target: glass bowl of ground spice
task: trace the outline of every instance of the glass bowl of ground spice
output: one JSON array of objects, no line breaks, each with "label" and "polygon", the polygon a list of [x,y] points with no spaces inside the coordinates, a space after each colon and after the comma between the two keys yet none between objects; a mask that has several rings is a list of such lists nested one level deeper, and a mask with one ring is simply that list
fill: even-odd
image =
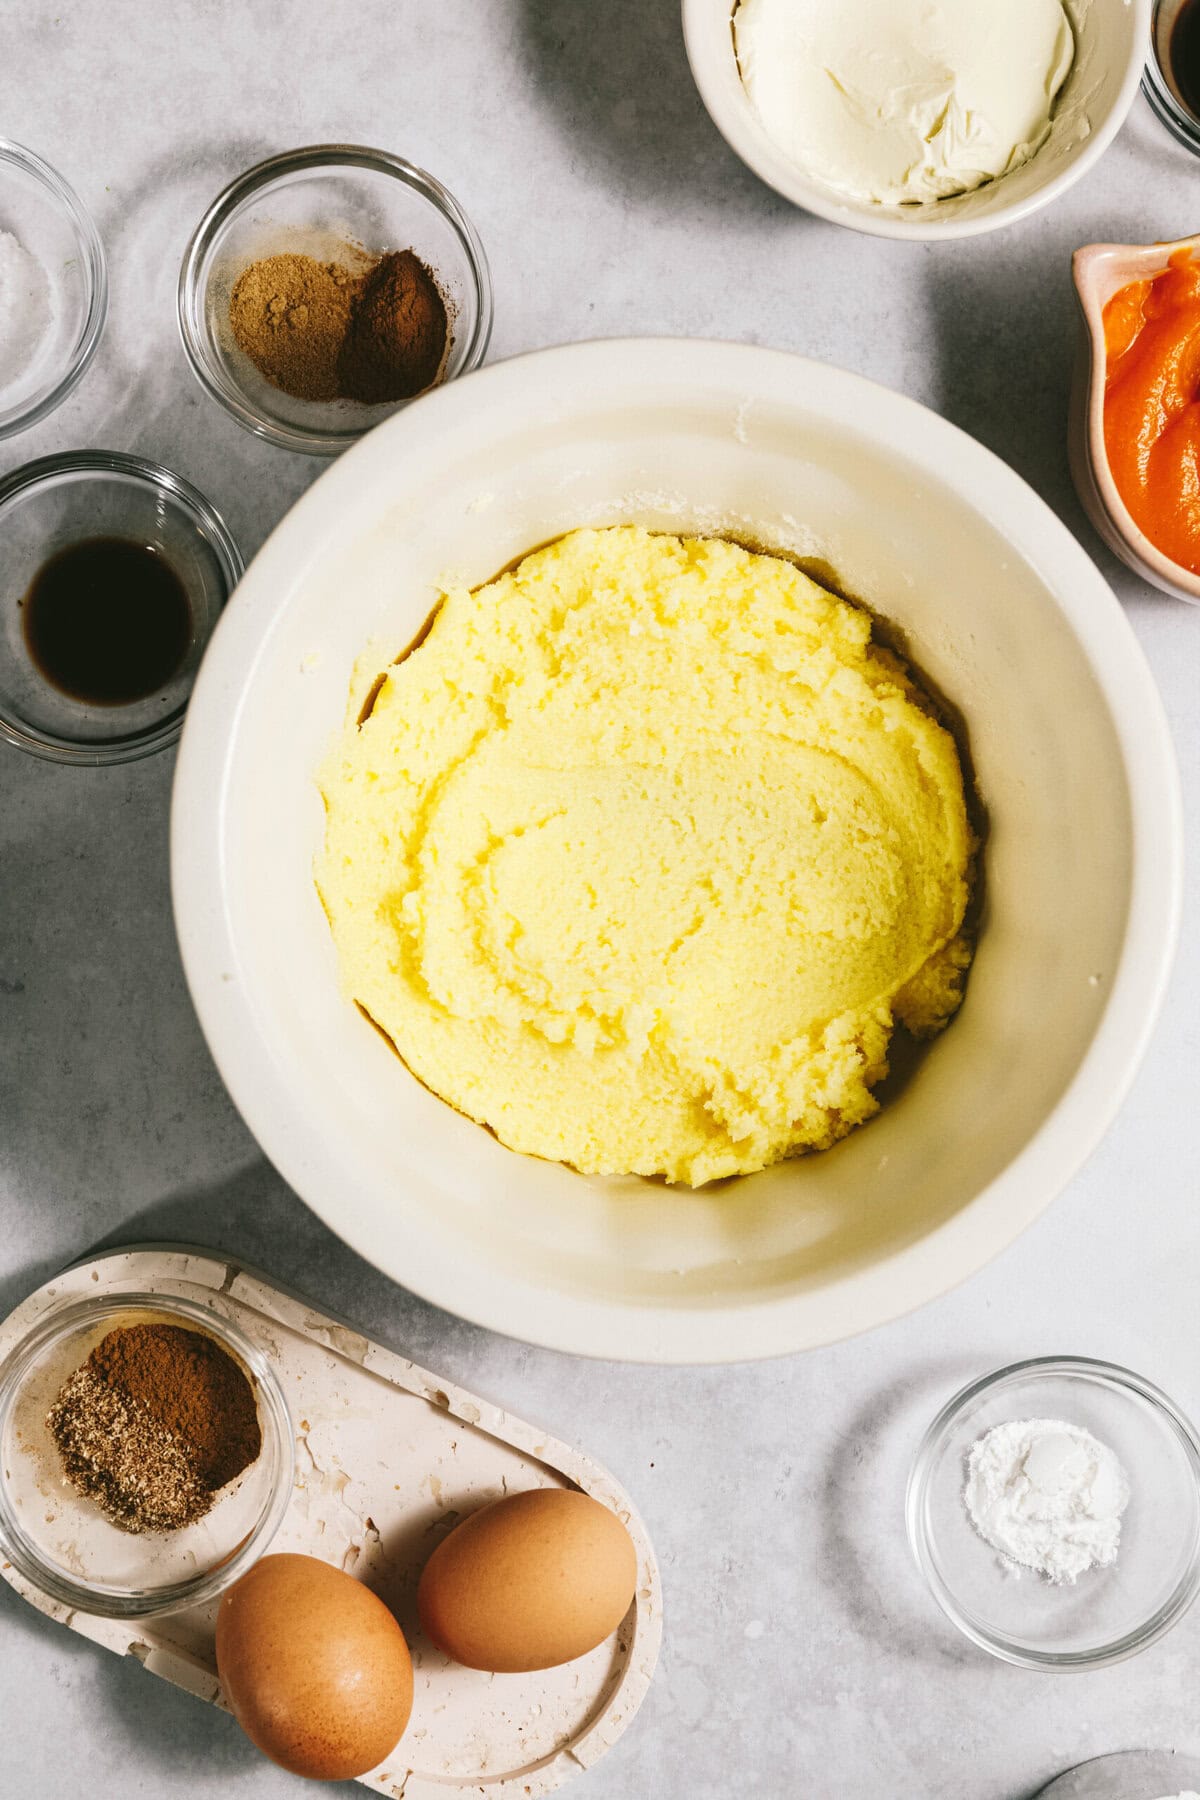
[{"label": "glass bowl of ground spice", "polygon": [[267,1357],[245,1334],[216,1312],[182,1297],[134,1293],[93,1298],[55,1311],[38,1323],[0,1369],[0,1552],[35,1587],[62,1604],[100,1616],[132,1618],[177,1611],[211,1601],[265,1551],[283,1518],[293,1487],[293,1435],[284,1395]]},{"label": "glass bowl of ground spice", "polygon": [[103,250],[94,224],[73,189],[48,163],[21,145],[0,136],[0,440],[29,427],[53,411],[81,379],[97,348],[107,312],[107,275]]},{"label": "glass bowl of ground spice", "polygon": [[481,242],[458,202],[435,178],[386,151],[326,144],[271,158],[240,177],[214,202],[187,247],[179,284],[179,321],[185,352],[201,384],[250,432],[288,449],[333,456],[412,398],[481,364],[491,335],[491,280]]}]

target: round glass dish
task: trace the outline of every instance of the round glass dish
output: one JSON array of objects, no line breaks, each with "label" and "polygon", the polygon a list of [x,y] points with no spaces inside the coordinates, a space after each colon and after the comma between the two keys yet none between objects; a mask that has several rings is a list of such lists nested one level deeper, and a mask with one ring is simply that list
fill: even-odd
[{"label": "round glass dish", "polygon": [[1102,1755],[1065,1771],[1034,1796],[1032,1800],[1157,1800],[1173,1795],[1178,1800],[1182,1790],[1200,1791],[1200,1763],[1196,1759],[1178,1756],[1174,1751],[1134,1750]]},{"label": "round glass dish", "polygon": [[[906,1518],[912,1549],[940,1607],[969,1639],[1002,1660],[1025,1667],[1063,1671],[1091,1669],[1125,1659],[1157,1640],[1181,1618],[1200,1588],[1200,1442],[1192,1425],[1160,1390],[1129,1370],[1084,1358],[1041,1358],[1015,1364],[978,1379],[952,1398],[935,1418],[918,1451],[908,1484]],[[963,1500],[967,1455],[974,1443],[996,1424],[1022,1418],[1060,1419],[1085,1427],[1114,1452],[1130,1481],[1131,1497],[1123,1518],[1119,1554],[1112,1566],[1090,1570],[1073,1584],[1053,1585],[1030,1570],[1016,1570],[975,1532]]]},{"label": "round glass dish", "polygon": [[[134,1292],[87,1299],[42,1317],[0,1369],[0,1549],[20,1574],[57,1601],[90,1614],[127,1619],[174,1611],[212,1600],[263,1553],[280,1524],[292,1494],[294,1439],[285,1398],[267,1357],[240,1329],[211,1309],[179,1297]],[[221,1493],[205,1518],[176,1532],[133,1534],[120,1530],[66,1482],[45,1419],[60,1388],[108,1332],[117,1327],[150,1322],[175,1324],[210,1335],[237,1361],[254,1386],[263,1445],[256,1461]]]},{"label": "round glass dish", "polygon": [[434,274],[450,314],[450,338],[439,384],[474,369],[484,360],[492,329],[492,294],[487,260],[476,232],[453,196],[436,179],[394,155],[357,146],[321,145],[274,157],[250,169],[221,194],[203,218],[184,255],[178,294],[179,323],[185,351],[199,382],[249,431],[279,446],[318,455],[336,455],[379,421],[410,403],[404,400],[371,406],[348,400],[314,402],[292,398],[268,382],[234,342],[229,322],[230,297],[238,276],[252,262],[278,253],[304,253],[322,260],[339,260],[348,243],[374,254],[411,248]]},{"label": "round glass dish", "polygon": [[1150,49],[1142,79],[1142,88],[1151,108],[1159,120],[1175,138],[1195,155],[1200,156],[1200,122],[1185,100],[1172,69],[1170,53],[1171,39],[1181,13],[1191,0],[1155,0],[1151,26]]},{"label": "round glass dish", "polygon": [[[0,736],[34,755],[66,763],[97,765],[139,759],[177,740],[195,674],[222,607],[243,572],[243,560],[223,521],[199,492],[170,469],[118,452],[80,451],[33,461],[0,480],[0,530],[6,550],[0,575]],[[183,658],[165,687],[144,698],[121,705],[86,704],[59,690],[37,669],[26,642],[20,607],[37,572],[58,549],[91,537],[120,537],[157,549],[174,570],[187,594],[191,618],[190,638]]]},{"label": "round glass dish", "polygon": [[93,222],[69,184],[45,161],[16,142],[0,137],[0,231],[11,233],[44,269],[48,288],[49,324],[16,377],[0,385],[0,440],[26,428],[51,413],[81,378],[98,345],[107,313],[107,273],[102,246]]}]

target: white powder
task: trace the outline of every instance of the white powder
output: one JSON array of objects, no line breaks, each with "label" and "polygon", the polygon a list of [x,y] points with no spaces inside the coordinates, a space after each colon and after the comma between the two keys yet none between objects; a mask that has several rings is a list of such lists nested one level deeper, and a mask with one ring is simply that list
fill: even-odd
[{"label": "white powder", "polygon": [[0,230],[0,394],[22,376],[29,368],[52,323],[52,305],[49,281],[43,265],[9,232]]},{"label": "white powder", "polygon": [[1114,1453],[1083,1428],[1058,1420],[1030,1419],[1009,1421],[993,1428],[972,1447],[968,1457],[964,1501],[978,1534],[1012,1564],[1033,1570],[1053,1583],[1071,1583],[1091,1568],[1112,1565],[1118,1552],[1122,1516],[1131,1496],[1128,1481]]}]

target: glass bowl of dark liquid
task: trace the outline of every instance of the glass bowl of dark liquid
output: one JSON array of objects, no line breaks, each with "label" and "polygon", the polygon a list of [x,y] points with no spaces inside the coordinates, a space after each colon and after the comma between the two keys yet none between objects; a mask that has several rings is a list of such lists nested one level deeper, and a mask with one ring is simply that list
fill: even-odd
[{"label": "glass bowl of dark liquid", "polygon": [[240,553],[221,519],[204,497],[172,471],[134,456],[88,450],[34,461],[0,481],[0,533],[5,549],[0,575],[0,735],[33,755],[87,766],[133,760],[150,754],[177,740],[199,662],[224,603],[243,571]]},{"label": "glass bowl of dark liquid", "polygon": [[1152,109],[1173,136],[1200,157],[1200,0],[1154,0],[1151,34],[1151,51],[1141,85]]}]

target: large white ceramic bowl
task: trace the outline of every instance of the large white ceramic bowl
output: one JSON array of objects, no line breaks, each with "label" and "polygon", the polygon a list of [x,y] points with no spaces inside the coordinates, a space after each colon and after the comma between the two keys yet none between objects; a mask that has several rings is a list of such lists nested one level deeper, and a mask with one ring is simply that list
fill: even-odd
[{"label": "large white ceramic bowl", "polygon": [[1012,173],[964,195],[927,204],[884,206],[847,197],[799,167],[768,136],[749,100],[739,74],[732,27],[738,0],[682,0],[683,29],[692,73],[709,114],[731,147],[763,180],[794,203],[827,220],[877,236],[935,241],[971,236],[1009,225],[1046,205],[1076,182],[1100,157],[1124,122],[1138,89],[1149,48],[1152,0],[1064,0],[1076,42],[1075,63],[1057,100],[1050,136],[1035,156]]},{"label": "large white ceramic bowl", "polygon": [[[1159,698],[1130,628],[1095,566],[1033,491],[989,452],[919,405],[845,373],[767,349],[683,341],[612,341],[544,351],[478,372],[419,401],[347,452],[291,511],[253,563],[220,622],[193,694],[179,760],[172,825],[173,890],[183,959],[202,1024],[229,1089],[275,1165],[333,1230],[395,1279],[455,1313],[516,1336],[579,1352],[666,1362],[734,1360],[797,1350],[878,1324],[942,1292],[1002,1250],[1061,1190],[1114,1116],[1146,1044],[1167,977],[1179,907],[1181,838],[1176,772]],[[324,819],[312,772],[341,720],[352,663],[369,638],[405,648],[447,581],[482,582],[523,552],[580,523],[625,520],[672,530],[728,531],[816,558],[899,627],[929,678],[962,709],[990,826],[983,932],[964,1008],[910,1082],[876,1120],[829,1152],[701,1192],[589,1177],[511,1152],[418,1084],[339,991],[333,948],[310,874]]]}]

